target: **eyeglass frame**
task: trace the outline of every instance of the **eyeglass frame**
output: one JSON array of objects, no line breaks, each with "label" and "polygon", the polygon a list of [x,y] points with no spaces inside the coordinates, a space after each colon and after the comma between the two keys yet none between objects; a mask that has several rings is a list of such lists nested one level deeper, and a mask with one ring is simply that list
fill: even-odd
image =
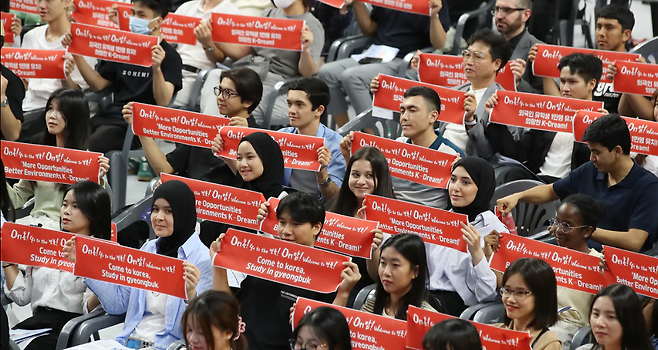
[{"label": "eyeglass frame", "polygon": [[514,294],[514,298],[519,301],[524,300],[530,295],[535,293],[530,291],[526,291],[510,290],[504,287],[500,287],[498,291],[501,296],[502,297],[504,297],[507,293],[508,297]]},{"label": "eyeglass frame", "polygon": [[[324,344],[317,345],[316,344],[315,349],[309,349],[307,348],[308,344],[305,345],[307,346],[301,347],[301,343],[300,345],[300,349],[298,350],[317,350],[318,348],[325,347],[329,344],[326,343],[322,343]],[[290,350],[296,350],[297,340],[298,339],[291,339],[289,340]]]},{"label": "eyeglass frame", "polygon": [[[464,62],[466,62],[472,58],[473,58],[474,62],[480,62],[485,60],[486,58],[486,54],[479,51],[472,52],[468,49],[464,49],[462,52],[462,58]],[[479,57],[474,54],[480,53],[483,57]]]},{"label": "eyeglass frame", "polygon": [[495,16],[498,12],[502,11],[506,17],[515,11],[524,11],[529,9],[523,8],[518,8],[502,7],[494,6],[491,10],[490,12],[492,16]]},{"label": "eyeglass frame", "polygon": [[[234,96],[239,96],[239,94],[231,89],[225,89],[220,87],[222,86],[216,86],[212,89],[216,97],[220,97],[220,93],[224,99],[228,99]],[[229,94],[228,95],[228,96],[225,95]]]},{"label": "eyeglass frame", "polygon": [[[549,227],[555,226],[557,230],[558,228],[563,234],[567,234],[570,230],[587,227],[591,226],[589,225],[582,225],[573,227],[566,223],[564,223],[558,222],[556,218],[551,218],[553,219],[549,219]],[[566,225],[566,229],[565,231],[565,227]]]}]

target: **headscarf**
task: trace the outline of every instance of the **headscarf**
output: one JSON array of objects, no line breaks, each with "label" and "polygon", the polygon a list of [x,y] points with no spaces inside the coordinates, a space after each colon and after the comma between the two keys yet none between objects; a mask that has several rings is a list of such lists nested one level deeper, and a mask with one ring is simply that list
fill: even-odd
[{"label": "headscarf", "polygon": [[254,180],[248,182],[243,180],[240,175],[238,170],[238,187],[245,189],[262,193],[266,199],[273,197],[278,197],[283,190],[284,168],[283,156],[280,148],[277,142],[272,139],[268,134],[261,132],[256,132],[242,138],[240,142],[248,141],[252,146],[258,155],[263,165],[263,172],[261,176]]},{"label": "headscarf", "polygon": [[461,166],[466,170],[473,181],[478,188],[478,191],[472,203],[465,207],[452,207],[454,212],[468,215],[469,222],[473,222],[480,213],[490,210],[490,203],[493,197],[495,189],[495,175],[493,167],[485,160],[479,157],[474,156],[470,156],[461,159],[454,165],[453,170]]},{"label": "headscarf", "polygon": [[174,221],[174,229],[171,236],[158,238],[156,245],[158,254],[164,255],[177,258],[179,247],[184,244],[195,231],[197,217],[196,212],[195,196],[191,189],[183,182],[176,180],[172,180],[163,183],[157,187],[153,195],[153,204],[158,199],[162,198],[166,200],[171,208]]}]

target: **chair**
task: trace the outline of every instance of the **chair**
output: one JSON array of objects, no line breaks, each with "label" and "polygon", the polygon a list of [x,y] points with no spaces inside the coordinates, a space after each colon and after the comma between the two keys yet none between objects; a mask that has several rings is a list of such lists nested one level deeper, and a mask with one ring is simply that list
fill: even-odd
[{"label": "chair", "polygon": [[185,349],[185,340],[182,340],[182,339],[170,344],[167,348],[167,350],[181,350]]},{"label": "chair", "polygon": [[369,298],[374,297],[374,296],[376,289],[376,284],[373,284],[366,286],[362,289],[359,292],[356,297],[352,308],[356,310],[361,310],[362,307]]},{"label": "chair", "polygon": [[[581,26],[582,33],[585,37],[587,48],[594,48],[593,40],[592,40],[589,23],[586,20],[577,18],[579,11],[579,6],[580,0],[572,0],[572,7],[568,19],[559,20],[559,33],[560,45],[573,47],[574,37],[574,28],[577,24]],[[570,0],[561,0],[565,2]]]},{"label": "chair", "polygon": [[399,123],[399,119],[396,121],[395,119],[391,120],[374,117],[372,115],[372,109],[368,109],[346,124],[337,131],[343,136],[347,135],[351,131],[360,131],[364,129],[369,129],[373,131],[376,136],[392,139],[399,137],[402,133],[402,129]]},{"label": "chair", "polygon": [[485,306],[476,312],[473,318],[473,321],[478,323],[487,324],[502,323],[504,319],[505,313],[505,308],[503,302],[497,302]]},{"label": "chair", "polygon": [[474,305],[469,307],[461,313],[460,318],[466,320],[472,321],[477,313],[478,312],[484,308],[493,305],[501,303],[501,299],[498,296],[498,300],[490,302],[485,302]]},{"label": "chair", "polygon": [[[550,235],[547,230],[549,220],[555,217],[560,203],[559,199],[552,202],[540,205],[519,202],[512,212],[517,228],[518,235],[538,240],[547,239]],[[506,196],[526,190],[544,184],[534,180],[518,180],[496,187],[491,204],[491,208],[495,207],[497,200]],[[542,232],[542,235],[537,235]]]},{"label": "chair", "polygon": [[574,350],[581,346],[585,345],[591,342],[590,339],[591,326],[585,326],[577,331],[574,335],[572,342],[570,346],[569,350]]},{"label": "chair", "polygon": [[655,37],[650,40],[644,42],[638,45],[629,51],[630,53],[634,53],[642,55],[647,61],[647,63],[651,63],[655,64],[658,63],[658,37]]},{"label": "chair", "polygon": [[121,315],[109,315],[104,310],[100,309],[92,312],[90,314],[79,316],[69,321],[64,327],[61,332],[56,346],[56,350],[60,350],[87,343],[92,335],[96,338],[100,339],[98,332],[103,329],[125,322],[125,314]]},{"label": "chair", "polygon": [[541,181],[534,173],[521,163],[514,159],[502,156],[495,156],[490,162],[495,172],[495,176],[496,186],[497,186],[517,180],[526,179]]},{"label": "chair", "polygon": [[111,221],[117,225],[117,231],[121,231],[127,227],[131,224],[140,220],[144,220],[148,223],[150,231],[150,238],[154,238],[154,233],[151,224],[150,220],[148,218],[148,213],[152,206],[153,200],[152,194],[142,199],[121,213]]},{"label": "chair", "polygon": [[187,111],[200,112],[200,97],[202,88],[207,78],[210,71],[217,68],[209,69],[211,68],[203,69],[198,73],[191,91],[189,100],[187,106],[184,107]]},{"label": "chair", "polygon": [[478,17],[478,28],[483,28],[487,26],[487,20],[489,11],[494,7],[496,0],[487,0],[487,2],[482,4],[479,9],[473,11],[467,12],[461,15],[457,23],[453,46],[450,54],[455,55],[460,55],[461,45],[461,41],[466,24],[469,19],[473,17]]},{"label": "chair", "polygon": [[44,117],[45,113],[45,108],[42,108],[34,110],[24,112],[23,115],[24,120],[21,125],[21,130],[17,141],[27,143],[31,142],[34,137],[40,133],[46,131],[46,125]]},{"label": "chair", "polygon": [[[416,53],[417,52],[410,52],[404,56],[403,61],[400,65],[397,75],[397,77],[405,78],[407,69],[411,66],[410,65],[412,59]],[[435,49],[432,47],[428,47],[420,50],[421,52],[426,53],[432,53]]]},{"label": "chair", "polygon": [[[345,37],[335,40],[330,47],[325,62],[329,63],[336,60],[349,57],[355,51],[364,49],[368,47],[372,41],[371,39],[362,35],[355,16],[353,18],[353,23],[344,30]],[[365,6],[369,13],[372,11],[372,5],[366,3]],[[341,49],[343,44],[348,44],[348,46]]]},{"label": "chair", "polygon": [[297,76],[293,78],[288,78],[275,84],[273,89],[268,95],[264,97],[261,103],[265,104],[266,108],[263,121],[261,127],[264,129],[269,130],[271,126],[272,117],[273,112],[276,101],[279,96],[287,93],[290,86],[293,82],[299,79]]}]

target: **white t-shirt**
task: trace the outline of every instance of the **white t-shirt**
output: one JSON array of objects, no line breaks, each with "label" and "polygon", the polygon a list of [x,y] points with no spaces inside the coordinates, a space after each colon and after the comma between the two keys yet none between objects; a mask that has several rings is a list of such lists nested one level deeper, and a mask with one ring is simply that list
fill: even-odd
[{"label": "white t-shirt", "polygon": [[557,132],[546,156],[545,161],[540,167],[539,175],[546,175],[558,178],[563,178],[567,176],[571,170],[572,156],[575,139],[572,133]]},{"label": "white t-shirt", "polygon": [[165,330],[165,314],[167,298],[167,295],[150,291],[145,291],[146,297],[146,307],[144,316],[135,329],[131,336],[137,337],[150,342],[155,342],[155,336],[156,334]]},{"label": "white t-shirt", "polygon": [[[443,134],[443,137],[449,140],[461,149],[465,151],[468,140],[468,136],[464,125],[459,125],[451,123],[447,123],[446,128]],[[482,100],[485,93],[488,87],[482,89],[474,90],[470,87],[468,93],[474,93],[476,99],[476,103],[479,105]]]},{"label": "white t-shirt", "polygon": [[[24,111],[29,111],[46,107],[47,100],[53,92],[62,87],[61,81],[57,79],[39,79],[27,78],[28,86],[22,107]],[[46,31],[49,25],[44,25],[35,28],[26,33],[22,44],[22,48],[31,49],[56,50],[64,50],[62,43],[63,36],[51,42],[46,41]],[[88,84],[83,79],[77,67],[72,72],[72,80],[76,83],[83,89],[87,88]],[[85,59],[92,68],[96,65],[96,58],[85,57]]]},{"label": "white t-shirt", "polygon": [[[213,8],[211,11],[205,12],[203,10],[202,0],[195,0],[193,1],[185,2],[176,10],[176,14],[194,17],[202,18],[203,21],[211,20],[212,13],[234,14],[239,15],[239,10],[237,6],[228,0],[224,0]],[[204,51],[201,43],[197,41],[195,45],[181,44],[178,45],[177,50],[181,58],[183,64],[192,66],[200,69],[207,68],[212,68],[216,66],[209,61]]]}]

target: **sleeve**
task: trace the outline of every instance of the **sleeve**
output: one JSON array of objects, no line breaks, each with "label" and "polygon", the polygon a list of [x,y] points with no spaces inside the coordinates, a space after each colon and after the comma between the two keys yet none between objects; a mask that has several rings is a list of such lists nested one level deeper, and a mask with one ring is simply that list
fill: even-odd
[{"label": "sleeve", "polygon": [[25,96],[25,87],[21,80],[12,72],[8,70],[5,71],[3,66],[3,75],[8,81],[6,93],[7,101],[12,112],[15,118],[23,122],[24,120],[22,108],[22,103]]},{"label": "sleeve", "polygon": [[33,284],[32,273],[32,267],[28,266],[25,272],[19,272],[15,280],[11,290],[9,290],[5,281],[3,288],[6,296],[15,303],[20,306],[24,306],[30,304]]},{"label": "sleeve", "polygon": [[177,51],[173,49],[170,45],[166,45],[169,47],[166,52],[165,57],[162,64],[162,70],[165,81],[171,83],[174,87],[175,92],[179,91],[182,87],[182,61]]},{"label": "sleeve", "polygon": [[486,301],[494,298],[496,294],[497,280],[495,273],[491,269],[486,258],[483,258],[477,265],[473,266],[472,260],[470,254],[461,252],[453,251],[453,257],[449,260],[455,261],[451,268],[453,272],[447,275],[451,285],[454,286],[456,291],[465,302],[467,306]]},{"label": "sleeve", "polygon": [[89,288],[87,288],[84,293],[83,296],[82,307],[83,315],[86,315],[93,311],[94,311],[102,307],[103,306],[99,304],[94,310],[90,311],[88,311],[87,305],[90,298],[95,295],[93,294]]},{"label": "sleeve", "polygon": [[383,9],[377,6],[373,6],[372,10],[370,14],[370,19],[375,22],[378,23],[382,14]]},{"label": "sleeve", "polygon": [[87,286],[98,298],[101,304],[108,314],[115,315],[120,315],[127,312],[131,293],[131,288],[110,283],[86,278],[83,280]]},{"label": "sleeve", "polygon": [[175,149],[166,155],[166,159],[174,170],[174,174],[183,175],[187,173],[191,151],[192,146],[182,145],[177,145]]},{"label": "sleeve", "polygon": [[576,169],[572,170],[568,176],[557,181],[552,185],[554,191],[560,198],[564,198],[570,195],[578,192],[579,184],[587,166],[590,164],[586,163]]},{"label": "sleeve", "polygon": [[330,148],[332,155],[332,159],[327,168],[328,173],[334,183],[339,187],[341,187],[343,180],[345,175],[346,167],[345,159],[341,153],[339,143],[332,142],[328,147]]},{"label": "sleeve", "polygon": [[439,12],[439,19],[441,23],[443,28],[446,32],[450,29],[451,23],[449,15],[449,7],[448,2],[443,2],[443,6]]},{"label": "sleeve", "polygon": [[485,136],[493,147],[494,151],[498,152],[502,155],[516,160],[520,162],[524,162],[528,160],[531,153],[533,141],[535,137],[540,137],[541,132],[535,130],[531,130],[523,134],[520,140],[516,141],[506,125],[491,123],[485,128]]},{"label": "sleeve", "polygon": [[207,252],[207,247],[205,254],[206,258],[199,261],[197,267],[200,272],[200,279],[196,287],[197,295],[199,295],[208,290],[212,289],[213,278],[212,277],[212,264]]},{"label": "sleeve", "polygon": [[477,116],[477,122],[467,133],[470,142],[474,145],[477,156],[486,159],[491,159],[496,152],[494,148],[487,138],[485,134],[485,129],[488,123],[488,117],[486,121],[482,116]]},{"label": "sleeve", "polygon": [[631,214],[628,229],[638,229],[643,230],[649,233],[650,238],[655,232],[658,227],[658,209],[656,206],[656,198],[658,198],[658,182],[653,182],[645,187],[640,191],[637,200],[635,200],[635,207]]},{"label": "sleeve", "polygon": [[22,179],[12,187],[6,184],[9,196],[15,208],[21,208],[34,194],[34,190],[33,185],[30,181]]},{"label": "sleeve", "polygon": [[248,125],[249,128],[253,128],[262,129],[261,125],[258,124],[253,116],[249,116],[247,119]]},{"label": "sleeve", "polygon": [[118,67],[117,63],[108,61],[101,61],[100,66],[99,64],[98,70],[99,74],[105,79],[113,83],[116,82]]},{"label": "sleeve", "polygon": [[321,55],[325,40],[325,33],[324,29],[321,24],[317,19],[313,18],[313,21],[306,21],[313,35],[313,42],[311,45],[310,51],[314,62],[318,63]]}]

